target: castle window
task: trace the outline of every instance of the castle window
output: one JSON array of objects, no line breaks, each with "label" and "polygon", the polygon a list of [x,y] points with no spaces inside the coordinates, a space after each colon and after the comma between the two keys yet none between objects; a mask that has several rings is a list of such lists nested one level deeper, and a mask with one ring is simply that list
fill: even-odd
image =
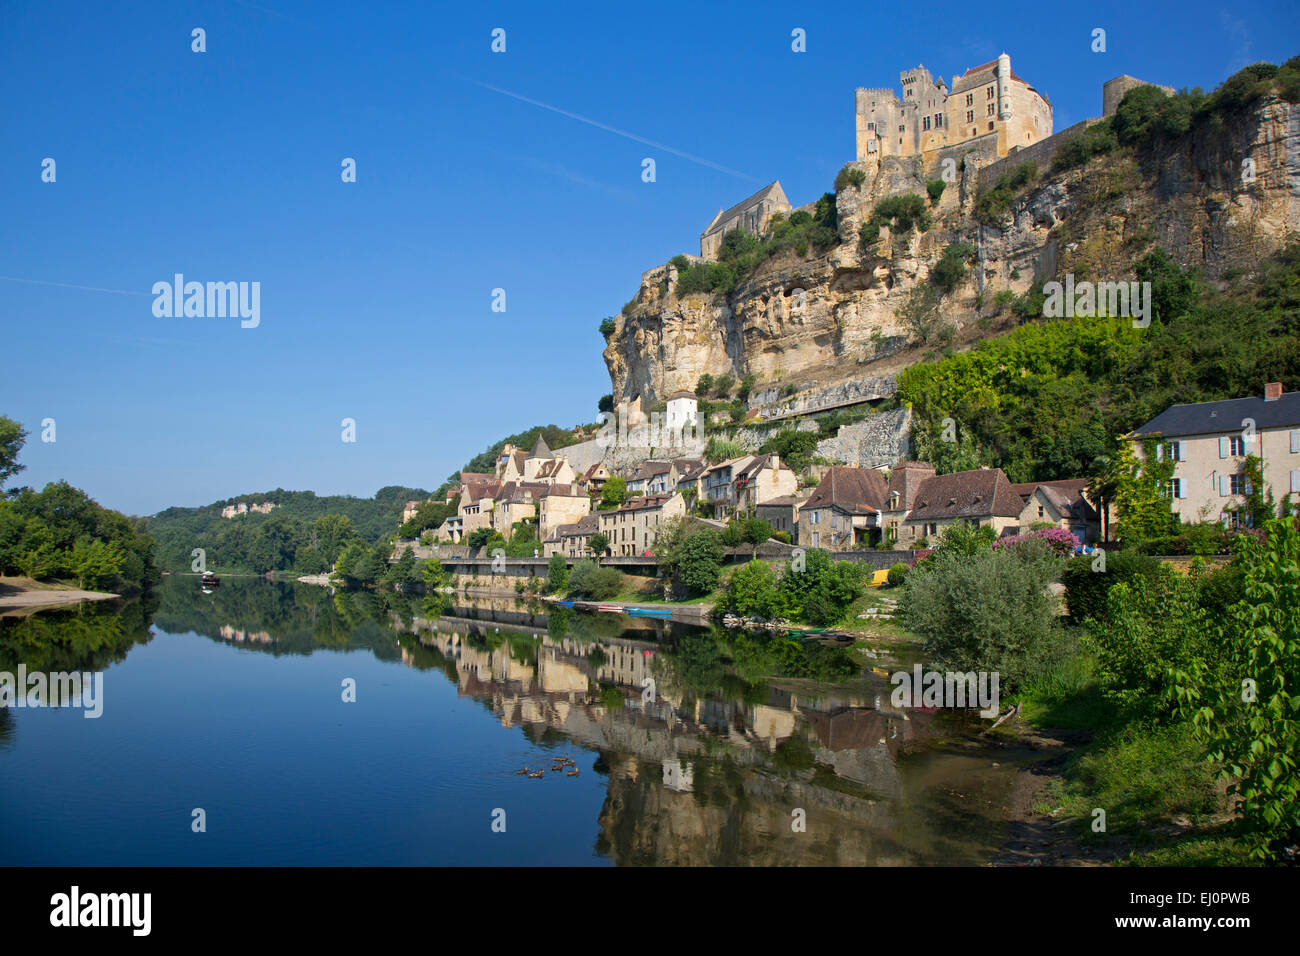
[{"label": "castle window", "polygon": [[[875,126],[874,122],[868,124],[868,129],[869,131],[873,131],[875,130]],[[1036,124],[1036,119],[1035,122]]]},{"label": "castle window", "polygon": [[931,118],[927,116],[923,118],[923,130],[929,131],[931,125]]},{"label": "castle window", "polygon": [[942,127],[943,123],[943,113],[936,113],[934,117],[934,126],[937,128]]},{"label": "castle window", "polygon": [[965,105],[969,106],[973,106],[973,94],[966,94],[966,101]]},{"label": "castle window", "polygon": [[994,86],[989,86],[986,91],[987,94],[986,99],[994,99]]},{"label": "castle window", "polygon": [[994,124],[991,120],[988,124],[988,130],[990,131],[994,130]]},{"label": "castle window", "polygon": [[991,116],[995,114],[994,113],[995,107],[993,103],[989,103],[987,106],[987,115]]},{"label": "castle window", "polygon": [[973,110],[968,110],[966,113],[966,120],[969,124],[969,122],[973,122],[974,114]]}]

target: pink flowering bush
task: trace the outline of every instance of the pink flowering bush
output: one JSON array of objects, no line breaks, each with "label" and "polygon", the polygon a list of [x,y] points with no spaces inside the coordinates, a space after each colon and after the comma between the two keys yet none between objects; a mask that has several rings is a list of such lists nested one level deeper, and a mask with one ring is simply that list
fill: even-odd
[{"label": "pink flowering bush", "polygon": [[1067,557],[1071,556],[1079,545],[1078,541],[1071,532],[1058,528],[1050,528],[1001,538],[993,543],[993,548],[1014,548],[1027,541],[1036,540],[1045,542],[1052,551],[1060,556]]}]

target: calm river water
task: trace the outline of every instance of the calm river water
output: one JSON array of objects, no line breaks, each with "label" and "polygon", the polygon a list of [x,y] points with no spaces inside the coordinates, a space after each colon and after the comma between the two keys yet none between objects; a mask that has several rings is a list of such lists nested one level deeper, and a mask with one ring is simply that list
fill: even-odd
[{"label": "calm river water", "polygon": [[982,863],[996,853],[1005,835],[1000,813],[1015,772],[943,725],[943,715],[890,708],[887,683],[841,649],[710,629],[553,609],[537,602],[343,592],[253,579],[228,579],[209,595],[192,578],[170,577],[150,598],[0,620],[0,671],[102,671],[102,716],[89,720],[75,707],[0,709],[0,864],[73,865],[712,865],[917,865]]}]

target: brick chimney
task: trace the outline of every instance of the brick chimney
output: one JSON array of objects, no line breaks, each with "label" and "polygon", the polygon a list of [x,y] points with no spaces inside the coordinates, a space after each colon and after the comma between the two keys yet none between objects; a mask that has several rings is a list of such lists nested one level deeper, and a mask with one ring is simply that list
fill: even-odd
[{"label": "brick chimney", "polygon": [[1279,400],[1283,392],[1283,387],[1281,382],[1273,382],[1265,384],[1264,399],[1267,402]]}]

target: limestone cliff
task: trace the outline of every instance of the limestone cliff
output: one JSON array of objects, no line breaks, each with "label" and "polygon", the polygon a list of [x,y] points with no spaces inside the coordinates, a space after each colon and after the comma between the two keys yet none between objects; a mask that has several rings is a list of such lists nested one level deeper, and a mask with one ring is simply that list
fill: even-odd
[{"label": "limestone cliff", "polygon": [[[1069,137],[1064,133],[982,168],[974,161],[963,162],[932,211],[932,228],[895,237],[882,227],[879,241],[864,253],[859,247],[858,229],[882,198],[903,193],[926,194],[925,184],[942,173],[916,159],[885,159],[876,164],[851,163],[867,175],[860,187],[847,186],[836,194],[839,242],[823,254],[797,255],[793,250],[771,259],[727,294],[676,294],[677,269],[670,263],[644,273],[634,306],[618,317],[604,352],[616,402],[640,400],[645,408],[680,389],[693,389],[702,374],[754,375],[758,381],[749,405],[769,418],[776,403],[851,382],[863,400],[892,394],[893,374],[927,354],[897,315],[913,285],[925,280],[949,243],[967,242],[976,250],[966,279],[940,302],[941,315],[956,327],[954,344],[959,348],[1006,328],[1013,319],[992,303],[996,292],[1025,293],[1033,283],[1069,273],[1092,279],[1132,279],[1132,264],[1155,247],[1212,278],[1245,268],[1282,246],[1289,231],[1300,229],[1300,108],[1270,95],[1219,128],[1196,131],[1145,155],[1121,150],[1072,169],[1054,170],[1051,159]],[[1031,187],[1020,190],[997,226],[977,221],[972,211],[978,194],[1028,158],[1036,161],[1039,175]]]}]

